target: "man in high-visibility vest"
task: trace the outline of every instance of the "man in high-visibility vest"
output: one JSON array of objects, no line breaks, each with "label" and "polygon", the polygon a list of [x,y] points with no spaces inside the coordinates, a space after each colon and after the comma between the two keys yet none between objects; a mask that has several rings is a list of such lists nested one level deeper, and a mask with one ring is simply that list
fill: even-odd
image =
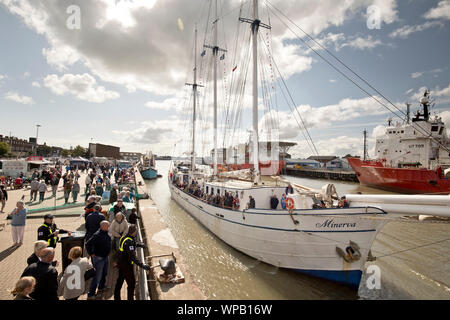
[{"label": "man in high-visibility vest", "polygon": [[137,233],[137,229],[136,225],[132,224],[129,227],[128,233],[119,240],[118,264],[119,274],[115,287],[114,294],[114,300],[121,300],[120,293],[124,280],[127,282],[127,292],[128,300],[134,300],[134,296],[135,284],[136,281],[134,273],[134,264],[146,270],[150,270],[150,266],[148,264],[144,264],[137,259],[135,251],[136,247],[140,247],[144,248],[146,246],[143,244],[136,244],[135,237]]},{"label": "man in high-visibility vest", "polygon": [[62,229],[57,229],[57,225],[53,223],[54,216],[51,214],[46,214],[44,217],[44,222],[38,229],[38,236],[37,240],[42,240],[47,242],[48,243],[48,247],[56,248],[57,243],[58,241],[58,235],[61,233],[68,233],[70,232]]}]

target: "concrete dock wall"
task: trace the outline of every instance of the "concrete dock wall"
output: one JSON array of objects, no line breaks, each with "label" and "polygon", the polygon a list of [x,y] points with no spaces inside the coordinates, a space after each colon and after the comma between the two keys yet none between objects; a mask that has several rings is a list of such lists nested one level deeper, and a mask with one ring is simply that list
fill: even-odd
[{"label": "concrete dock wall", "polygon": [[[149,272],[150,276],[149,285],[151,298],[154,300],[205,300],[206,298],[201,291],[195,284],[194,280],[187,267],[176,242],[170,230],[160,214],[158,209],[146,187],[144,180],[138,170],[136,170],[136,181],[140,194],[148,193],[150,197],[149,199],[139,199],[137,204],[141,219],[141,224],[143,240],[147,247],[146,252],[146,256],[151,256],[174,253],[177,265],[181,270],[185,278],[185,282],[178,284],[163,284],[156,280],[157,276],[161,272],[161,268],[154,268]],[[152,266],[158,264],[159,258],[154,258],[151,262]]]},{"label": "concrete dock wall", "polygon": [[310,178],[316,178],[332,180],[347,181],[358,182],[357,176],[356,176],[355,172],[351,171],[338,171],[314,169],[308,169],[286,168],[286,174],[292,176]]}]

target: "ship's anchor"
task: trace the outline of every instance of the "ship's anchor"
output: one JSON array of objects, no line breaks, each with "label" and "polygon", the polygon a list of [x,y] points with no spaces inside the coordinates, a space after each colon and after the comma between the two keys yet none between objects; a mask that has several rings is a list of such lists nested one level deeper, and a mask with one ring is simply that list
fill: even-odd
[{"label": "ship's anchor", "polygon": [[341,256],[346,262],[350,263],[358,261],[361,257],[360,249],[358,245],[354,242],[350,240],[349,244],[350,245],[345,248],[345,253],[340,247],[336,247],[336,251],[340,257]]}]

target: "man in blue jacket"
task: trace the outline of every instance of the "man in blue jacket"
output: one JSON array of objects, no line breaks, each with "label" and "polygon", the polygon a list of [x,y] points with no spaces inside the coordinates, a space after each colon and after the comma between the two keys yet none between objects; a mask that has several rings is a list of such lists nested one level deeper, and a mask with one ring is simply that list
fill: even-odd
[{"label": "man in blue jacket", "polygon": [[100,213],[101,207],[100,205],[96,204],[94,207],[94,212],[93,212],[87,216],[85,226],[86,231],[85,240],[86,241],[88,241],[92,236],[100,227],[100,223],[105,219],[104,215]]},{"label": "man in blue jacket", "polygon": [[88,294],[88,300],[94,300],[96,295],[97,288],[98,286],[98,295],[101,295],[105,290],[106,277],[108,272],[109,262],[109,256],[111,249],[112,240],[108,233],[109,227],[109,222],[105,220],[100,222],[100,229],[94,233],[90,239],[86,243],[86,249],[89,256],[91,256],[92,264],[96,271],[96,276],[92,280],[90,288]]}]

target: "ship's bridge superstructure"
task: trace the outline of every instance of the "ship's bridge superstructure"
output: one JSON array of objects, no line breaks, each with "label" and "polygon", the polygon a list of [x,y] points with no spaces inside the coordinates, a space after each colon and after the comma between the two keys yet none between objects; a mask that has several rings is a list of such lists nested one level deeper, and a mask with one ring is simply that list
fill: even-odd
[{"label": "ship's bridge superstructure", "polygon": [[[430,93],[427,91],[421,101],[424,113],[417,112],[411,123],[409,119],[409,111],[406,120],[406,124],[396,123],[394,126],[391,119],[388,120],[388,126],[386,127],[385,134],[376,138],[376,142],[375,153],[378,160],[386,161],[386,165],[399,168],[408,167],[422,167],[434,170],[438,166],[445,168],[450,167],[450,155],[448,150],[449,142],[445,125],[441,118],[437,116],[430,118],[428,110],[429,104],[428,94]],[[447,146],[447,151],[443,146]]]}]

